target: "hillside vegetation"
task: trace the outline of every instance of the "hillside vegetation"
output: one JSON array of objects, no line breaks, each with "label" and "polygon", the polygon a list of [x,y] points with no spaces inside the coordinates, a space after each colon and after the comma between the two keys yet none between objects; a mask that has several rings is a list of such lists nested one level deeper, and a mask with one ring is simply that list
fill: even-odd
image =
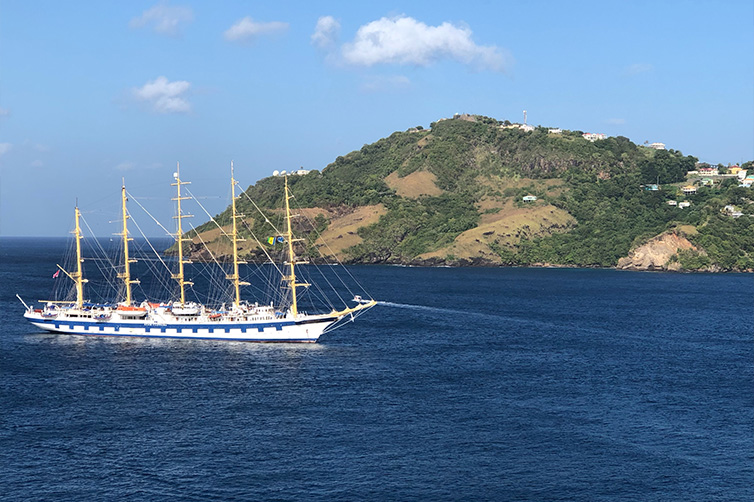
[{"label": "hillside vegetation", "polygon": [[[695,229],[685,234],[697,250],[673,258],[684,268],[738,270],[754,269],[754,222],[750,189],[738,187],[733,178],[713,187],[700,187],[696,195],[683,196],[679,191],[698,159],[673,150],[657,150],[637,145],[622,136],[589,142],[577,131],[550,132],[541,127],[531,131],[504,127],[501,122],[487,117],[467,116],[435,122],[427,131],[419,128],[396,133],[339,158],[322,170],[288,178],[297,208],[306,208],[304,217],[296,219],[296,231],[306,236],[306,245],[350,262],[361,263],[517,265],[615,266],[630,250],[657,235],[681,227]],[[248,188],[239,201],[239,211],[248,216],[241,232],[250,237],[252,231],[260,241],[273,232],[246,197],[250,197],[262,210],[279,218],[283,200],[283,176],[265,178]],[[222,254],[228,242],[211,222],[197,229],[202,238]],[[250,259],[264,259],[260,245],[251,238],[243,251]],[[724,212],[726,204],[741,208],[745,215],[734,219]],[[231,223],[228,209],[215,218],[221,226]],[[688,208],[667,205],[668,200],[692,202]],[[647,192],[642,185],[659,182],[661,190]],[[537,196],[537,201],[523,202],[524,195]],[[198,253],[200,238],[193,234]]]}]

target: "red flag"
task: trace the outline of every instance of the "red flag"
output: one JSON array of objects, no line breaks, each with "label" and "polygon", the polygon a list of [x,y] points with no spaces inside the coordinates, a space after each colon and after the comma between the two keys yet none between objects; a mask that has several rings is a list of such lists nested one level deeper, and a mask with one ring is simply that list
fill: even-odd
[{"label": "red flag", "polygon": [[60,271],[59,269],[53,274],[52,278],[57,278],[59,275]]}]

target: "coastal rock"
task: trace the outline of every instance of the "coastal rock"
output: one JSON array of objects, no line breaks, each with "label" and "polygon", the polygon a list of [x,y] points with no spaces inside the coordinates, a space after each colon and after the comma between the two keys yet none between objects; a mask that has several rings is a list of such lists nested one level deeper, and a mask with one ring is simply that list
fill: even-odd
[{"label": "coastal rock", "polygon": [[620,258],[617,265],[617,269],[632,270],[680,270],[680,264],[676,262],[669,263],[671,257],[676,254],[679,250],[685,250],[689,249],[698,251],[697,247],[692,244],[687,238],[674,232],[668,232],[659,235],[651,239],[646,243],[632,250],[627,257]]}]

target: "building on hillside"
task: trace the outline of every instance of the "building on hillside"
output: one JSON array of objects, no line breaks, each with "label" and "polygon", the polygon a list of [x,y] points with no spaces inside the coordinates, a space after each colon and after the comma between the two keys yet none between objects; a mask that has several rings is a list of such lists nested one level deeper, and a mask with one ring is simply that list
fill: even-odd
[{"label": "building on hillside", "polygon": [[500,125],[499,127],[502,129],[518,129],[527,132],[533,131],[536,128],[532,126],[527,124],[512,124],[508,125]]},{"label": "building on hillside", "polygon": [[697,192],[697,188],[692,185],[688,185],[681,188],[682,192],[687,195],[694,194],[698,193]]},{"label": "building on hillside", "polygon": [[746,178],[747,176],[747,170],[745,170],[741,169],[737,174],[737,177],[742,180]]},{"label": "building on hillside", "polygon": [[528,195],[526,196],[525,196],[521,199],[525,202],[533,202],[537,200],[537,197],[533,195]]},{"label": "building on hillside", "polygon": [[476,116],[467,113],[463,113],[461,114],[458,113],[454,114],[453,119],[455,119],[467,121],[472,122],[476,122],[477,120]]},{"label": "building on hillside", "polygon": [[699,167],[698,170],[699,175],[704,176],[715,176],[719,175],[719,171],[717,167],[711,166],[707,166],[703,167]]},{"label": "building on hillside", "polygon": [[555,134],[562,134],[562,129],[558,128],[550,128],[549,130],[548,128],[548,133]]},{"label": "building on hillside", "polygon": [[741,171],[741,167],[737,165],[733,165],[728,168],[728,174],[735,175],[739,175],[737,174]]},{"label": "building on hillside", "polygon": [[606,138],[606,135],[601,133],[583,133],[582,136],[589,141],[592,142],[599,140],[602,140]]},{"label": "building on hillside", "polygon": [[687,201],[683,201],[679,203],[678,203],[677,207],[681,208],[685,208],[690,207],[691,203],[692,202]]},{"label": "building on hillside", "polygon": [[727,213],[730,217],[737,218],[743,215],[744,214],[735,207],[736,206],[730,205],[726,205],[723,210],[723,212]]},{"label": "building on hillside", "polygon": [[664,150],[666,149],[666,145],[664,143],[656,142],[648,145],[648,148],[650,148],[658,150]]},{"label": "building on hillside", "polygon": [[647,191],[658,191],[660,187],[656,184],[650,184],[648,185],[644,185],[644,189]]},{"label": "building on hillside", "polygon": [[670,206],[676,206],[678,205],[677,201],[673,200],[669,200],[665,203]]},{"label": "building on hillside", "polygon": [[710,178],[705,178],[701,179],[701,184],[704,186],[713,186],[714,184],[714,180]]}]

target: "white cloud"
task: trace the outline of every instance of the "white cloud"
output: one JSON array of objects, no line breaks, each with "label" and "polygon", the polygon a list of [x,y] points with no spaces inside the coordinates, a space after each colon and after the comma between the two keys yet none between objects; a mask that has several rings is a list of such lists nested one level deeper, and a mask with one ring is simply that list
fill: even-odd
[{"label": "white cloud", "polygon": [[129,171],[133,169],[134,169],[135,165],[134,163],[129,161],[125,161],[120,163],[114,167],[115,170],[122,171]]},{"label": "white cloud", "polygon": [[471,40],[472,32],[468,27],[461,27],[445,22],[438,26],[429,26],[410,17],[401,16],[393,18],[382,18],[364,25],[359,28],[353,41],[343,45],[342,54],[344,61],[349,64],[367,66],[378,64],[393,64],[427,66],[439,60],[450,59],[480,70],[505,71],[509,65],[510,58],[504,50],[494,46],[479,46]]},{"label": "white cloud", "polygon": [[11,150],[13,145],[10,143],[0,143],[0,156],[1,156],[7,153]]},{"label": "white cloud", "polygon": [[626,120],[623,118],[608,118],[605,122],[606,124],[613,125],[622,125],[626,123]]},{"label": "white cloud", "polygon": [[318,19],[314,32],[311,37],[311,43],[317,47],[324,49],[334,47],[337,42],[340,30],[340,24],[336,19],[331,16],[323,16]]},{"label": "white cloud", "polygon": [[643,73],[652,71],[654,69],[653,65],[645,63],[634,63],[624,68],[623,73],[624,76],[631,76]]},{"label": "white cloud", "polygon": [[278,33],[287,30],[289,26],[289,23],[275,21],[271,22],[259,22],[255,21],[250,17],[244,17],[224,32],[225,39],[229,41],[247,41],[262,35],[266,35]]},{"label": "white cloud", "polygon": [[141,16],[133,18],[128,25],[132,28],[141,28],[151,24],[153,30],[157,33],[170,36],[175,36],[180,35],[181,25],[193,21],[193,12],[190,7],[176,6],[170,6],[166,2],[158,4],[143,12]]},{"label": "white cloud", "polygon": [[364,92],[377,92],[393,90],[401,90],[409,88],[412,83],[408,77],[401,75],[395,75],[393,76],[369,76],[362,84],[360,89]]},{"label": "white cloud", "polygon": [[148,103],[156,113],[184,113],[191,111],[191,106],[184,95],[191,85],[188,81],[179,81],[169,82],[166,77],[161,76],[153,81],[148,82],[140,88],[133,89],[134,96],[139,100]]}]

